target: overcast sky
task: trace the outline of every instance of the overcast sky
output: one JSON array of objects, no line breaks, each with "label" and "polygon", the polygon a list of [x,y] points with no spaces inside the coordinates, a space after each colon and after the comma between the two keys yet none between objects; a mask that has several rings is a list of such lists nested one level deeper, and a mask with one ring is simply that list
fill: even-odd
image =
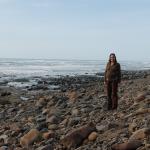
[{"label": "overcast sky", "polygon": [[64,59],[85,59],[100,60],[107,59],[110,52],[115,52],[119,60],[150,60],[150,0],[0,0],[0,57],[5,58],[41,58]]}]

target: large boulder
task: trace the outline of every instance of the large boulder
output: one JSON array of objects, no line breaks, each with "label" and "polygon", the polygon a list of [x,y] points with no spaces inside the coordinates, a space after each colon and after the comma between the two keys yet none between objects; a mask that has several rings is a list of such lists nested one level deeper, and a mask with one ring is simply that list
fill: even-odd
[{"label": "large boulder", "polygon": [[95,125],[92,123],[88,123],[90,124],[81,127],[77,129],[76,129],[64,137],[61,141],[61,143],[64,147],[65,148],[69,150],[72,148],[76,148],[80,146],[84,140],[88,137],[90,133],[96,130]]},{"label": "large boulder", "polygon": [[112,145],[111,149],[112,147],[112,150],[135,150],[141,146],[142,144],[142,142],[138,140],[133,140],[131,141],[119,144],[116,144]]},{"label": "large boulder", "polygon": [[36,129],[31,129],[29,132],[22,137],[21,137],[20,141],[20,145],[23,147],[28,148],[30,144],[31,144],[35,141],[36,141],[39,136],[40,132]]}]

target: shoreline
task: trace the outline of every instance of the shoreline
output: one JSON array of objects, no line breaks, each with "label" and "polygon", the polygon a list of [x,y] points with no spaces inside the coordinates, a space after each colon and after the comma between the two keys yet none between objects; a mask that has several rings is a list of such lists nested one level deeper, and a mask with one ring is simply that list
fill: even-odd
[{"label": "shoreline", "polygon": [[[25,77],[9,76],[1,76],[0,79],[0,86],[4,86],[20,88],[25,88],[35,86],[42,83],[45,84],[47,82],[49,84],[53,82],[53,80],[58,80],[62,79],[64,80],[70,78],[70,79],[75,78],[84,78],[88,80],[88,78],[90,78],[94,80],[99,79],[101,83],[101,80],[102,82],[104,76],[104,72],[97,72],[99,73],[90,74],[86,73],[83,75],[66,75],[48,76],[39,76]],[[150,70],[122,70],[122,79],[132,79],[143,78],[150,74]],[[51,87],[47,87],[47,89],[51,89]]]},{"label": "shoreline", "polygon": [[[143,114],[146,116],[140,116],[135,117],[134,113],[139,109],[150,108],[149,104],[145,102],[139,105],[134,102],[137,97],[143,93],[147,93],[147,97],[148,99],[150,88],[150,70],[145,71],[126,71],[122,73],[123,78],[118,92],[119,96],[119,108],[115,111],[106,111],[107,101],[105,94],[102,75],[101,73],[93,76],[86,75],[76,76],[62,76],[59,78],[40,78],[36,85],[21,87],[6,86],[7,84],[0,85],[0,139],[4,139],[4,142],[0,142],[0,148],[5,146],[10,149],[21,149],[25,146],[20,143],[21,138],[33,129],[36,129],[36,133],[39,138],[38,140],[34,139],[33,141],[29,141],[31,150],[44,150],[45,147],[51,147],[52,150],[63,150],[63,148],[60,141],[69,133],[75,129],[81,128],[91,122],[93,122],[96,128],[95,132],[96,135],[95,140],[90,141],[86,136],[86,142],[79,146],[78,150],[86,150],[87,148],[95,150],[108,150],[113,144],[122,143],[129,139],[132,134],[132,130],[134,131],[142,128],[146,125],[148,114]],[[136,124],[136,129],[131,129],[130,124],[131,126],[133,119]],[[17,81],[22,82],[22,79]]]}]

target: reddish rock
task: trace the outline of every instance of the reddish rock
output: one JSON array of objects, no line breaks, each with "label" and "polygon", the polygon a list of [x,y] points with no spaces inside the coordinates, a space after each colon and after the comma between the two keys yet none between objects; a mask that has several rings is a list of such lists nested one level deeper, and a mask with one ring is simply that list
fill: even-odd
[{"label": "reddish rock", "polygon": [[40,98],[36,103],[36,106],[44,106],[46,103],[46,99],[44,97]]},{"label": "reddish rock", "polygon": [[28,118],[28,122],[32,123],[35,119],[33,119],[35,118],[31,116],[29,117]]},{"label": "reddish rock", "polygon": [[89,124],[77,129],[73,131],[67,135],[61,140],[61,144],[66,148],[69,150],[72,148],[76,148],[81,145],[85,138],[86,139],[90,133],[96,130],[95,125],[93,123],[89,123]]},{"label": "reddish rock", "polygon": [[20,141],[20,145],[23,147],[24,147],[28,148],[30,144],[32,144],[39,136],[39,131],[36,129],[31,129],[29,132],[22,137],[21,137]]},{"label": "reddish rock", "polygon": [[144,100],[146,97],[147,93],[145,92],[141,92],[143,93],[139,93],[138,95],[134,100],[135,102],[139,102]]},{"label": "reddish rock", "polygon": [[92,132],[88,137],[89,142],[90,141],[92,141],[96,140],[97,136],[97,132]]},{"label": "reddish rock", "polygon": [[43,133],[42,137],[45,139],[54,138],[55,133],[53,131],[49,131],[44,133]]},{"label": "reddish rock", "polygon": [[75,102],[75,101],[78,97],[78,96],[77,92],[73,91],[71,91],[67,93],[67,96],[71,102]]},{"label": "reddish rock", "polygon": [[112,150],[135,150],[141,146],[142,144],[142,142],[138,140],[132,140],[134,141],[127,142],[120,144],[116,144],[112,145]]},{"label": "reddish rock", "polygon": [[129,139],[130,140],[142,140],[148,136],[149,134],[150,136],[150,129],[148,128],[142,128],[144,129],[140,129],[136,131],[135,131]]}]

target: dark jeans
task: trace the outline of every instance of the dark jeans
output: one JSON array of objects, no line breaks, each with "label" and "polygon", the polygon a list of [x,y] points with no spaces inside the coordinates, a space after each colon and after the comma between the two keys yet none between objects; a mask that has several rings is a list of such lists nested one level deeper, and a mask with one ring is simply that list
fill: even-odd
[{"label": "dark jeans", "polygon": [[108,81],[107,84],[106,88],[107,90],[108,105],[108,110],[115,109],[117,109],[118,103],[118,97],[117,93],[118,89],[118,82],[116,81]]}]

